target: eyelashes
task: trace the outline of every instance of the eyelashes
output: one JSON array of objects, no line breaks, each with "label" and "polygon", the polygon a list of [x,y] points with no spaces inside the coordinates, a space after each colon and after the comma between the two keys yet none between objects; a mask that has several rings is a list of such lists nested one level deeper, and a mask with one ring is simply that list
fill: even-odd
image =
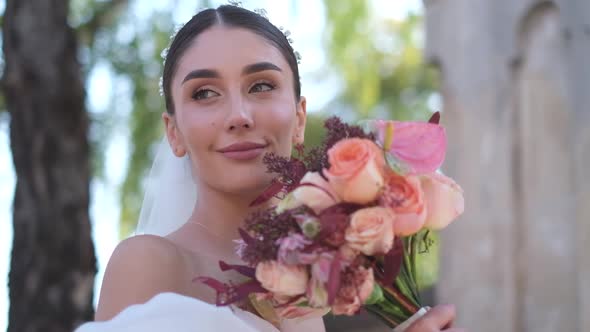
[{"label": "eyelashes", "polygon": [[249,93],[257,93],[271,91],[275,89],[276,87],[275,85],[269,82],[263,82],[258,82],[256,83],[250,88]]},{"label": "eyelashes", "polygon": [[[269,92],[275,90],[277,86],[271,82],[267,81],[257,81],[249,88],[248,93],[262,93]],[[208,88],[201,88],[193,92],[191,96],[193,100],[198,100],[200,101],[216,97],[221,95],[217,92]]]},{"label": "eyelashes", "polygon": [[192,99],[197,100],[202,100],[217,96],[219,96],[220,95],[216,92],[210,89],[199,89],[192,94]]}]

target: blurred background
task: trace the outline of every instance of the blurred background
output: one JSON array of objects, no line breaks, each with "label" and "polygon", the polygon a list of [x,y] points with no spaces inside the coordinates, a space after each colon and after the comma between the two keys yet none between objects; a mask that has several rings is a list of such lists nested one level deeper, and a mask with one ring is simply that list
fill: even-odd
[{"label": "blurred background", "polygon": [[[433,111],[440,111],[449,137],[449,150],[442,170],[463,186],[467,203],[465,215],[436,238],[422,282],[428,304],[448,302],[458,305],[458,325],[473,331],[590,331],[590,258],[584,253],[590,240],[590,184],[585,171],[590,159],[590,17],[590,1],[482,0],[300,0],[243,0],[244,8],[266,8],[270,21],[291,31],[295,49],[301,54],[302,93],[307,97],[309,117],[305,145],[314,146],[323,136],[322,119],[335,114],[350,122],[370,117],[404,120],[427,120]],[[69,331],[84,321],[91,320],[106,263],[118,242],[133,232],[143,198],[143,180],[150,168],[155,145],[163,135],[160,115],[164,109],[158,86],[163,61],[161,54],[175,28],[203,7],[218,6],[224,1],[170,0],[76,0],[64,1],[0,0],[3,51],[0,57],[0,313],[0,331]],[[325,317],[328,331],[386,331],[377,320],[363,313],[353,318]]]}]

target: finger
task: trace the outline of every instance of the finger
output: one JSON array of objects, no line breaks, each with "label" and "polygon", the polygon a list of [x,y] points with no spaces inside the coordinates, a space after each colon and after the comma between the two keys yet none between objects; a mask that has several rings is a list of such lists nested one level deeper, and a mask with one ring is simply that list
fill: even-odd
[{"label": "finger", "polygon": [[447,328],[452,326],[454,320],[456,315],[455,305],[439,305],[429,310],[424,316],[424,320],[428,321],[429,326],[431,324],[439,328]]},{"label": "finger", "polygon": [[454,319],[452,319],[449,323],[444,326],[443,329],[449,329],[453,327],[454,323]]},{"label": "finger", "polygon": [[467,332],[467,330],[462,328],[449,328],[451,329],[446,329],[442,331],[444,332]]}]

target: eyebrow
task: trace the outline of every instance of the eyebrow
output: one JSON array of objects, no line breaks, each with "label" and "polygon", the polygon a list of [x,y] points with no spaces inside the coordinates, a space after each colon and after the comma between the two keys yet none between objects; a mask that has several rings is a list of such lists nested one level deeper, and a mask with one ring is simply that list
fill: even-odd
[{"label": "eyebrow", "polygon": [[282,72],[282,71],[279,67],[274,64],[270,62],[259,62],[257,63],[251,64],[245,67],[242,72],[242,75],[248,75],[259,72],[269,70],[273,70],[277,71]]},{"label": "eyebrow", "polygon": [[[243,76],[252,74],[263,71],[269,70],[273,70],[281,72],[283,71],[276,65],[270,62],[259,62],[252,64],[248,65],[243,69],[242,74]],[[198,69],[190,72],[186,75],[181,84],[193,79],[206,78],[220,78],[221,76],[219,72],[215,70],[209,69]]]}]

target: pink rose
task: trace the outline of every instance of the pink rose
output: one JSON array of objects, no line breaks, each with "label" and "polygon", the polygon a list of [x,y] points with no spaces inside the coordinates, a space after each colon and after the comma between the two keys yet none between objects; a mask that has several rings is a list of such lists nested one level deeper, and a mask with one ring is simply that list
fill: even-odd
[{"label": "pink rose", "polygon": [[359,253],[359,251],[352,248],[347,244],[343,245],[339,247],[339,252],[340,256],[345,263],[346,261],[346,264],[350,264],[358,257]]},{"label": "pink rose", "polygon": [[355,283],[357,287],[360,302],[364,304],[369,298],[373,291],[374,285],[375,285],[374,276],[373,272],[371,268],[367,269],[359,266],[359,270],[355,271],[355,278],[356,282]]},{"label": "pink rose", "polygon": [[301,180],[299,186],[292,193],[294,199],[298,202],[312,209],[317,215],[326,208],[339,203],[339,198],[330,185],[318,172],[308,172]]},{"label": "pink rose", "polygon": [[415,176],[401,176],[391,171],[386,178],[384,193],[381,197],[381,204],[394,210],[396,217],[394,225],[395,235],[404,236],[412,235],[421,230],[426,219],[427,211],[420,179]]},{"label": "pink rose", "polygon": [[349,271],[344,277],[343,285],[340,289],[332,306],[332,313],[335,315],[354,315],[371,295],[375,283],[372,268],[367,269],[359,265],[359,267]]},{"label": "pink rose", "polygon": [[387,207],[372,207],[359,210],[352,215],[349,226],[346,230],[345,237],[346,241],[351,248],[358,250],[367,255],[381,254],[386,253],[392,248],[394,237],[394,225],[395,215],[392,209]]},{"label": "pink rose", "polygon": [[340,141],[333,146],[328,152],[330,167],[325,173],[333,189],[343,201],[361,204],[366,204],[376,199],[383,185],[383,171],[385,163],[382,152],[375,143],[367,139],[353,138]]},{"label": "pink rose", "polygon": [[358,312],[362,304],[357,294],[357,289],[353,286],[344,285],[339,291],[332,306],[332,314],[337,315],[345,315],[352,316]]},{"label": "pink rose", "polygon": [[275,261],[266,261],[259,263],[256,267],[256,279],[261,283],[262,287],[270,291],[279,295],[289,296],[293,296],[302,294],[306,291],[309,278],[307,270],[303,266],[291,265],[285,265]]},{"label": "pink rose", "polygon": [[464,200],[462,188],[450,178],[438,173],[432,173],[421,177],[422,188],[424,192],[427,209],[427,215],[425,223],[425,227],[430,229],[437,230],[441,229],[447,226],[460,215],[464,212]]},{"label": "pink rose", "polygon": [[[447,141],[445,129],[441,125],[427,122],[389,121],[375,120],[373,124],[376,129],[378,137],[378,141],[384,146],[388,147],[388,152],[403,164],[404,168],[407,168],[410,174],[424,174],[433,172],[441,166],[445,158]],[[390,137],[387,137],[387,130],[391,132]],[[389,142],[385,142],[387,138],[391,138]],[[393,126],[388,130],[388,126]]]}]

